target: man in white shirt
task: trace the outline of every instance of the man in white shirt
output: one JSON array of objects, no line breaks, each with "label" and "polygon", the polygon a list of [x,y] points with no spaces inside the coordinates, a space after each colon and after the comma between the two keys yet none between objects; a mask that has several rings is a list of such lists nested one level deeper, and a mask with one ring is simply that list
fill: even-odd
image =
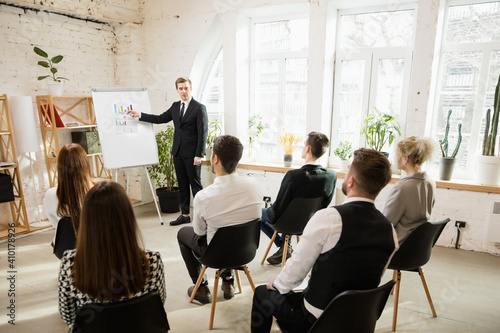
[{"label": "man in white shirt", "polygon": [[[243,146],[238,138],[228,135],[222,135],[215,140],[211,158],[212,172],[216,173],[215,183],[198,192],[194,200],[193,226],[183,227],[178,233],[178,240],[181,252],[193,284],[195,284],[201,271],[201,265],[192,253],[193,250],[199,257],[203,254],[218,228],[245,223],[260,218],[262,205],[261,195],[256,184],[249,177],[240,177],[236,172],[236,167],[242,155]],[[224,270],[221,275],[223,280],[222,287],[225,300],[234,297],[234,284],[231,270]],[[205,276],[194,298],[203,304],[210,303],[212,298]],[[187,290],[190,297],[195,286],[194,285]]]},{"label": "man in white shirt", "polygon": [[[344,179],[342,189],[347,198],[343,205],[324,209],[317,212],[308,223],[293,255],[278,276],[269,279],[266,286],[259,286],[255,291],[252,310],[251,332],[270,332],[273,316],[279,320],[280,326],[289,332],[307,332],[335,296],[346,290],[359,290],[376,288],[392,256],[398,247],[397,237],[392,225],[374,205],[374,201],[379,192],[391,179],[390,163],[384,155],[374,150],[365,148],[355,151],[353,161]],[[311,276],[306,289],[302,292],[292,292],[306,277],[310,270]]]}]

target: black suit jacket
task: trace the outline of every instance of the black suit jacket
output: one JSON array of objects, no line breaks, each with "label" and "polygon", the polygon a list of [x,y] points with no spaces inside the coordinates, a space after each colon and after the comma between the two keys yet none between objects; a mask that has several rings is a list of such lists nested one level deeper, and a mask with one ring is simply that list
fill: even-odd
[{"label": "black suit jacket", "polygon": [[160,115],[156,115],[141,113],[141,118],[138,120],[158,124],[173,121],[175,130],[174,133],[174,139],[171,153],[175,156],[185,158],[203,157],[205,154],[205,149],[208,127],[208,118],[206,108],[204,105],[198,102],[192,98],[181,122],[180,117],[180,111],[181,101],[174,102],[170,108]]},{"label": "black suit jacket", "polygon": [[337,178],[335,171],[323,167],[319,165],[306,164],[299,169],[288,171],[283,178],[278,195],[273,205],[267,209],[267,215],[271,224],[274,224],[284,211],[293,198],[307,198],[324,197],[323,208],[326,208],[332,200]]}]

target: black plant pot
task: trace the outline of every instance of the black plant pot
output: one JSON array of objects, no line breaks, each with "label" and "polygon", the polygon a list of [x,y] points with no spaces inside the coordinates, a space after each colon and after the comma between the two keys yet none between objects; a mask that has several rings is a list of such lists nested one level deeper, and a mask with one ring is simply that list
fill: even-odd
[{"label": "black plant pot", "polygon": [[175,213],[180,210],[179,206],[180,202],[180,193],[177,187],[174,187],[174,191],[167,191],[167,187],[157,188],[156,191],[160,205],[161,213]]}]

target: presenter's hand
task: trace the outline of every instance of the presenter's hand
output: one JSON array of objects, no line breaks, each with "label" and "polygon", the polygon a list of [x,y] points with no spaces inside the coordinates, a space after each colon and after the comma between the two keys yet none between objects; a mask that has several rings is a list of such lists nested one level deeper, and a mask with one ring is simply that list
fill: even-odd
[{"label": "presenter's hand", "polygon": [[193,165],[198,165],[202,163],[202,158],[200,157],[195,156],[194,158],[194,162]]},{"label": "presenter's hand", "polygon": [[275,280],[276,280],[276,277],[272,277],[267,281],[266,288],[269,290],[276,290],[273,285]]},{"label": "presenter's hand", "polygon": [[127,111],[127,115],[133,118],[136,118],[141,116],[141,112],[133,111],[135,110],[129,110],[131,111]]}]

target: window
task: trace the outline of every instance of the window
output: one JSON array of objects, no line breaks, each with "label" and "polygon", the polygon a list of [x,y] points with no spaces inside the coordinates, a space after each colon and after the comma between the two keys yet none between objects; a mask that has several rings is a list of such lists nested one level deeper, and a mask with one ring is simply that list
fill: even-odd
[{"label": "window", "polygon": [[201,103],[205,105],[207,109],[208,119],[209,123],[215,119],[220,120],[223,124],[224,116],[224,105],[223,82],[223,51],[222,48],[211,66],[211,68],[205,82],[201,97]]},{"label": "window", "polygon": [[[277,162],[282,159],[283,151],[277,141],[279,135],[287,131],[303,137],[306,133],[307,83],[307,72],[308,68],[307,57],[309,23],[307,19],[293,19],[271,22],[253,23],[252,72],[252,83],[251,114],[262,116],[263,122],[269,127],[262,133],[261,138],[253,143],[255,151],[259,151],[257,158],[261,161]],[[300,159],[300,149],[295,149],[296,160]]]},{"label": "window", "polygon": [[335,71],[334,107],[332,133],[332,146],[335,147],[340,141],[350,141],[354,147],[362,146],[364,142],[360,135],[360,131],[363,125],[364,118],[376,108],[381,111],[395,116],[403,129],[405,124],[414,35],[415,17],[414,9],[374,12],[368,13],[339,13],[337,48]]},{"label": "window", "polygon": [[[449,143],[449,155],[455,147],[458,137],[458,124],[462,123],[462,141],[455,164],[454,176],[464,178],[471,178],[474,169],[475,157],[482,148],[482,137],[485,127],[484,118],[487,108],[492,108],[494,96],[494,91],[500,72],[500,1],[481,3],[463,4],[463,0],[460,4],[449,3],[445,16],[445,21],[437,86],[432,124],[432,132],[436,141],[443,139],[448,111],[452,110],[448,139]],[[437,169],[438,161],[434,161],[433,168]]]}]

